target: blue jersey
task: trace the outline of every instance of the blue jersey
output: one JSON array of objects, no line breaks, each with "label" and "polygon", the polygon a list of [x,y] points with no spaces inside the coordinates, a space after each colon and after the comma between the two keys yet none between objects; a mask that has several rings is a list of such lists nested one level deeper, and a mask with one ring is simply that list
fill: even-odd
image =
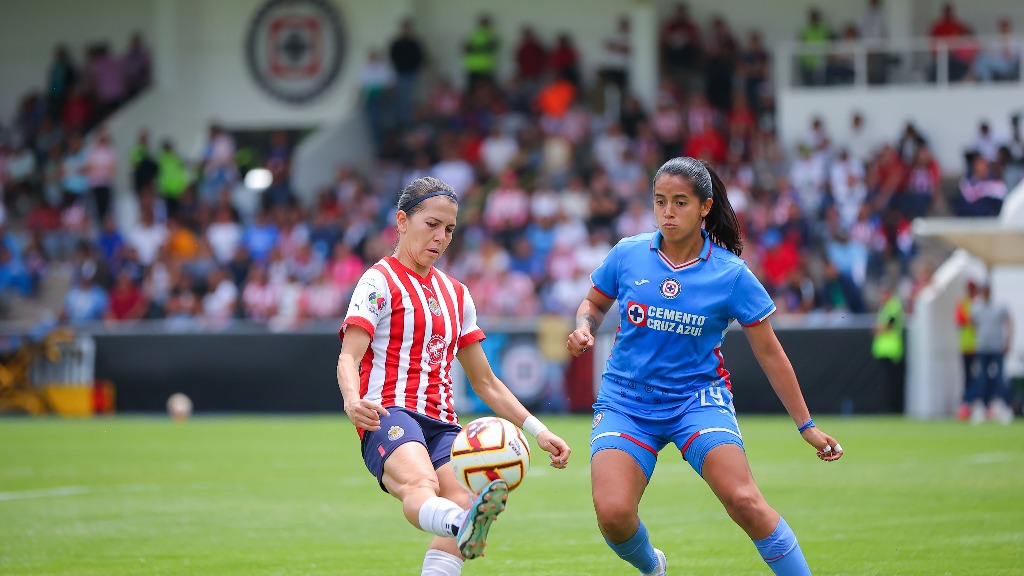
[{"label": "blue jersey", "polygon": [[598,401],[648,410],[677,407],[696,392],[712,384],[732,388],[720,348],[729,324],[735,319],[745,326],[757,325],[775,311],[775,304],[742,259],[711,241],[703,230],[704,243],[700,255],[692,261],[675,265],[660,250],[662,235],[657,231],[623,239],[615,245],[591,277],[595,289],[607,297],[618,301],[620,327],[606,366]]}]

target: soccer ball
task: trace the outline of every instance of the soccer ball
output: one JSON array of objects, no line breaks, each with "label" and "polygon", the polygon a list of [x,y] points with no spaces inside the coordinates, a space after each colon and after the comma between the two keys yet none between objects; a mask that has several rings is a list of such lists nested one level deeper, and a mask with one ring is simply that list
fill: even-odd
[{"label": "soccer ball", "polygon": [[183,421],[188,419],[192,413],[193,407],[191,399],[183,393],[178,392],[171,395],[167,401],[167,410],[172,419],[179,421]]},{"label": "soccer ball", "polygon": [[510,490],[517,488],[530,468],[530,449],[529,444],[521,430],[509,421],[496,417],[482,417],[467,424],[458,434],[453,443],[451,453],[451,466],[458,480],[473,493],[480,493],[492,480],[501,479],[506,481]]}]

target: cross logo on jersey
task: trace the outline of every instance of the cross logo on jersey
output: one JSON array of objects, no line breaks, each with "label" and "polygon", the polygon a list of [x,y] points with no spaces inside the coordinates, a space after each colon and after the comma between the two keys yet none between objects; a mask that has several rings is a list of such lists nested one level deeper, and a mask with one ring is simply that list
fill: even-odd
[{"label": "cross logo on jersey", "polygon": [[661,294],[668,299],[674,299],[680,294],[680,283],[675,279],[670,277],[662,281],[660,287]]},{"label": "cross logo on jersey", "polygon": [[442,335],[433,335],[428,342],[426,347],[430,365],[438,365],[442,360],[447,343]]},{"label": "cross logo on jersey", "polygon": [[647,314],[647,306],[633,301],[629,301],[627,309],[627,317],[631,323],[637,326],[643,326],[646,324]]}]

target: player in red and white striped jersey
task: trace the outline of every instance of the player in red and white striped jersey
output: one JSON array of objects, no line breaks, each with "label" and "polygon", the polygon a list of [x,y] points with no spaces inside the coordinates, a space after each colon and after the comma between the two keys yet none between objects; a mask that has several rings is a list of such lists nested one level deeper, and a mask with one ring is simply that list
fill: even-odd
[{"label": "player in red and white striped jersey", "polygon": [[338,366],[338,378],[347,416],[359,431],[365,465],[377,478],[381,488],[402,501],[405,516],[414,526],[436,535],[425,557],[422,574],[460,575],[463,560],[480,556],[491,521],[503,510],[508,487],[499,479],[474,498],[457,480],[449,464],[451,443],[460,429],[452,395],[451,366],[457,358],[475,392],[494,412],[535,436],[539,446],[550,453],[553,467],[565,468],[571,449],[526,409],[493,372],[479,342],[486,337],[477,324],[475,304],[466,287],[432,266],[451,242],[459,203],[452,187],[435,178],[425,177],[408,184],[399,199],[396,220],[399,239],[394,255],[385,257],[364,273],[357,284],[341,329],[342,346]]}]

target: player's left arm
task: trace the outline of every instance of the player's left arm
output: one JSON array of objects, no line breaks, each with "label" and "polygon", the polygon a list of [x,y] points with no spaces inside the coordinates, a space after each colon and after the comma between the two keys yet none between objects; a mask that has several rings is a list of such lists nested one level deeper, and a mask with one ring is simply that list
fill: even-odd
[{"label": "player's left arm", "polygon": [[751,345],[754,354],[769,380],[774,390],[798,428],[804,428],[799,432],[805,440],[817,449],[819,458],[826,461],[838,460],[844,452],[836,440],[822,431],[814,425],[792,366],[771,325],[767,318],[757,324],[744,327],[744,331]]},{"label": "player's left arm", "polygon": [[480,343],[475,342],[460,349],[456,355],[475,393],[499,416],[514,423],[525,431],[536,437],[538,445],[550,454],[552,467],[565,468],[568,463],[571,450],[565,441],[550,431],[534,416],[529,411],[494,373]]}]

